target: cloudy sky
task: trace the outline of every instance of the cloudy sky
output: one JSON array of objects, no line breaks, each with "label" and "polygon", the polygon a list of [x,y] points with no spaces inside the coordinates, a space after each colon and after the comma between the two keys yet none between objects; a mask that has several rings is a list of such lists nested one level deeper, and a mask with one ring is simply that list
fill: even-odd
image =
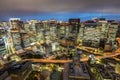
[{"label": "cloudy sky", "polygon": [[81,14],[85,14],[89,15],[92,14],[92,15],[96,14],[100,15],[100,13],[104,14],[108,14],[110,15],[112,14],[116,16],[116,15],[120,14],[120,1],[118,0],[1,0],[0,3],[0,15],[1,19],[3,19],[7,17],[18,16],[29,16],[29,17],[33,15],[34,17],[38,16],[37,17],[41,15],[42,16],[48,15],[51,14],[53,14],[49,16],[51,17],[52,15],[52,17],[57,14],[57,18],[59,14],[61,17],[64,13],[65,15],[69,14],[69,16],[74,15],[74,14],[78,15],[78,13]]}]

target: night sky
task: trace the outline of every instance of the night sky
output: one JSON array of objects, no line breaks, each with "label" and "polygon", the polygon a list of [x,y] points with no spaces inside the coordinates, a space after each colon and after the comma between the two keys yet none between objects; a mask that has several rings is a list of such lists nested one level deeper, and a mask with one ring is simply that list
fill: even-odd
[{"label": "night sky", "polygon": [[63,20],[65,21],[70,18],[81,18],[81,20],[85,20],[90,19],[93,17],[104,17],[108,19],[113,19],[120,20],[120,1],[118,0],[1,0],[0,3],[0,20],[6,20],[10,18],[11,17],[19,17],[23,19],[23,20],[28,19],[38,19],[42,20],[51,19]]}]

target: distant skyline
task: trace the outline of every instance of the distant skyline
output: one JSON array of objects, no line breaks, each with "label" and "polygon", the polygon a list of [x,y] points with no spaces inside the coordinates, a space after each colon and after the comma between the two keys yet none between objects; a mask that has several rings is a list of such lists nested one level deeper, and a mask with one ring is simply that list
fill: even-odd
[{"label": "distant skyline", "polygon": [[80,18],[81,21],[90,20],[93,18],[106,18],[107,20],[111,19],[112,20],[120,21],[120,14],[111,14],[105,13],[107,14],[103,13],[105,14],[101,13],[45,13],[43,14],[38,14],[24,15],[20,16],[16,15],[12,16],[2,16],[0,19],[0,21],[8,21],[10,17],[11,18],[22,18],[20,19],[24,21],[27,20],[33,19],[42,20],[47,20],[54,19],[59,21],[63,20],[61,21],[68,21],[69,18]]},{"label": "distant skyline", "polygon": [[66,20],[68,18],[75,18],[77,17],[83,19],[81,20],[90,19],[93,17],[101,17],[101,15],[103,15],[102,17],[105,17],[109,19],[114,19],[119,20],[120,16],[120,1],[118,0],[1,0],[0,3],[0,20],[6,20],[10,18],[11,17],[19,17],[23,19],[25,18],[30,19],[38,19],[42,20],[54,18],[60,20],[58,19]]}]

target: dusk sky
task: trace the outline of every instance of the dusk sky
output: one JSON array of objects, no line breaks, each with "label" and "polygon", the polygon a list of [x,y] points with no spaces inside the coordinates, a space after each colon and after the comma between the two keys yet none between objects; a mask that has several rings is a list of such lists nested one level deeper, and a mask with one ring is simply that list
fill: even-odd
[{"label": "dusk sky", "polygon": [[19,17],[23,19],[27,18],[30,19],[48,19],[52,18],[59,19],[75,18],[78,17],[83,19],[84,20],[88,18],[88,19],[94,17],[100,17],[102,16],[107,18],[120,20],[120,1],[118,0],[1,0],[0,5],[0,20],[9,19],[11,17]]}]

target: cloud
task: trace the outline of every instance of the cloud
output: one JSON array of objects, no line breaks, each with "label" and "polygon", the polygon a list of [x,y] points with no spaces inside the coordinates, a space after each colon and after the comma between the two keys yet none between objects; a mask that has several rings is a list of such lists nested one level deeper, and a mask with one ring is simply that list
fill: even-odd
[{"label": "cloud", "polygon": [[37,13],[35,14],[44,13],[54,13],[58,12],[56,13],[63,12],[94,12],[111,13],[120,13],[120,1],[118,0],[1,0],[0,5],[0,15],[20,15],[18,14],[23,15],[33,14]]}]

